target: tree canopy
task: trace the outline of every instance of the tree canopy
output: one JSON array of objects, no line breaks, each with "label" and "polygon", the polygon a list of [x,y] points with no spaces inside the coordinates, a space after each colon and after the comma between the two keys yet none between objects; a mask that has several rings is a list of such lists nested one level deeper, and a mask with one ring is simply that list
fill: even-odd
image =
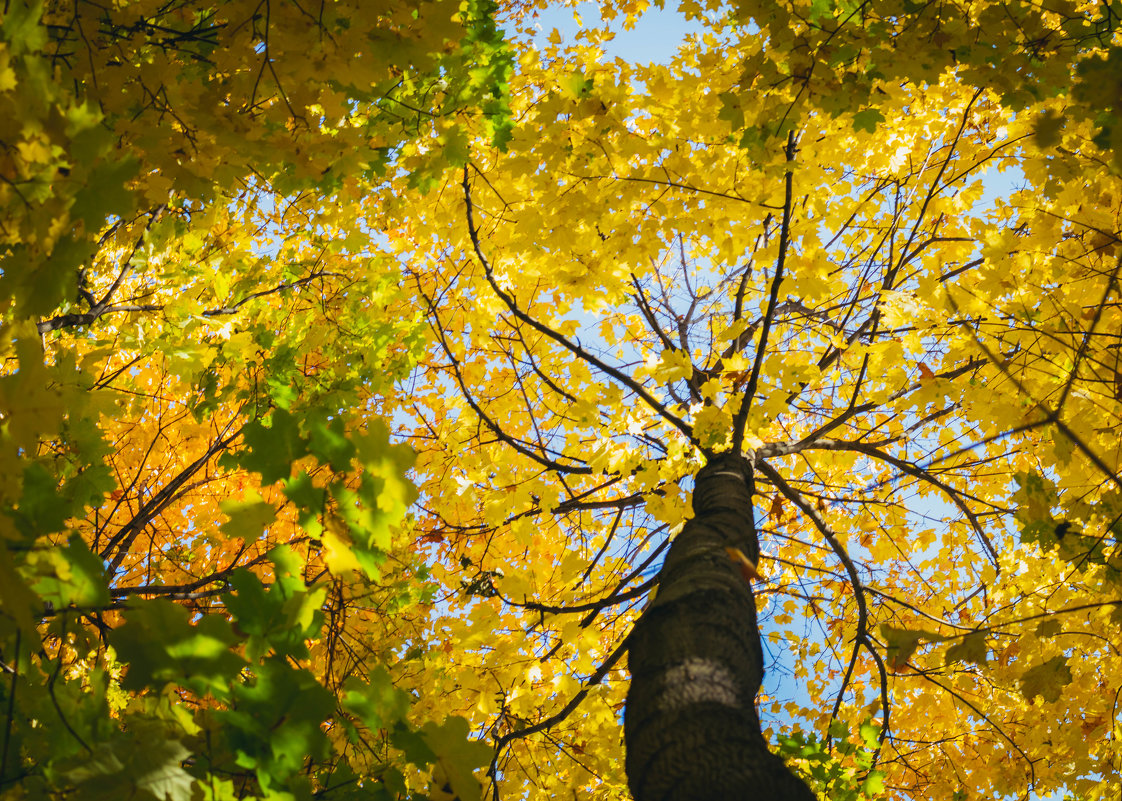
[{"label": "tree canopy", "polygon": [[1122,670],[1122,203],[1117,116],[1118,7],[1108,3],[682,3],[676,11],[699,27],[665,64],[607,58],[604,45],[650,9],[644,0],[609,1],[572,42],[536,28],[541,2],[35,2],[10,0],[0,16],[0,703],[0,797],[210,799],[746,798],[837,799],[1111,798],[1122,778],[1118,709]]}]

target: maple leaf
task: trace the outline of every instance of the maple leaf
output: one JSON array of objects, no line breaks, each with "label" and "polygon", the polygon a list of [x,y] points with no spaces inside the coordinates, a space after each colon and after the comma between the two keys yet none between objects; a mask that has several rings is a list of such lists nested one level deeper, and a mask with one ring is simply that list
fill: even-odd
[{"label": "maple leaf", "polygon": [[959,661],[964,661],[980,665],[986,664],[989,650],[984,633],[978,632],[973,632],[964,636],[960,642],[955,643],[948,647],[945,656],[945,663],[949,664]]},{"label": "maple leaf", "polygon": [[887,643],[886,654],[886,660],[889,667],[894,670],[901,671],[908,667],[908,662],[923,642],[936,642],[944,638],[931,632],[920,630],[912,630],[894,627],[887,624],[881,624],[881,633]]},{"label": "maple leaf", "polygon": [[1072,681],[1073,675],[1067,663],[1069,658],[1059,655],[1031,668],[1024,673],[1020,680],[1020,689],[1025,698],[1030,701],[1037,696],[1042,697],[1045,701],[1050,703],[1059,700],[1064,690]]}]

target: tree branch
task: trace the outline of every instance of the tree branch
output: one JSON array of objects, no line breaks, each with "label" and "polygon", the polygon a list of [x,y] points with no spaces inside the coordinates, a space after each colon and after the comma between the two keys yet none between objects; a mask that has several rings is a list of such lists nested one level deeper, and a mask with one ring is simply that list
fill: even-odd
[{"label": "tree branch", "polygon": [[693,444],[698,444],[693,435],[693,427],[671,412],[636,381],[618,369],[609,365],[556,331],[530,316],[519,307],[513,298],[498,285],[489,262],[483,254],[474,220],[468,170],[465,165],[462,182],[466,206],[466,219],[470,238],[475,254],[484,270],[485,277],[492,289],[515,317],[559,344],[581,359],[587,362],[626,387],[643,400],[650,408],[676,428]]},{"label": "tree branch", "polygon": [[792,213],[794,163],[797,152],[797,140],[795,132],[788,133],[785,151],[787,166],[785,174],[785,197],[782,215],[779,248],[767,306],[763,319],[761,331],[750,376],[744,390],[741,404],[734,419],[732,438],[732,453],[739,456],[742,449],[748,413],[755,396],[767,347],[768,338],[773,321],[778,300],[780,285],[784,277],[785,262],[790,240],[790,225]]}]

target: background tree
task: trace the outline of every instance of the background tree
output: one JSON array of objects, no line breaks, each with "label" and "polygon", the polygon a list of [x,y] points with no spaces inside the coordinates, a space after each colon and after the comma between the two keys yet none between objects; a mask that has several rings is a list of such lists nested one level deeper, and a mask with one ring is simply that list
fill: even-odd
[{"label": "background tree", "polygon": [[[767,2],[738,3],[730,12],[737,22],[765,35],[772,46],[746,60],[739,85],[726,96],[726,113],[735,119],[741,102],[752,103],[751,90],[764,85],[796,89],[785,109],[775,119],[744,133],[748,138],[786,133],[807,109],[853,114],[859,125],[873,125],[882,118],[883,84],[907,83],[917,90],[940,81],[942,75],[951,70],[963,84],[991,92],[1010,112],[1034,114],[1037,143],[1051,150],[1049,160],[1061,162],[1064,178],[1081,169],[1080,151],[1088,139],[1105,152],[1105,160],[1116,173],[1122,165],[1122,129],[1119,125],[1119,80],[1122,52],[1119,37],[1122,7],[1118,2],[956,2],[845,1]],[[681,6],[686,14],[704,14],[705,4],[686,3]],[[1064,156],[1076,150],[1071,166]]]},{"label": "background tree", "polygon": [[[404,477],[409,451],[391,443],[377,415],[379,392],[407,370],[418,343],[417,321],[396,315],[396,270],[369,247],[374,224],[347,213],[347,202],[386,186],[424,185],[454,161],[458,127],[475,115],[500,141],[508,124],[501,96],[510,60],[488,3],[423,2],[404,8],[364,3],[12,2],[0,12],[0,344],[5,364],[0,382],[0,710],[0,793],[6,797],[223,798],[404,793],[404,773],[439,762],[449,784],[471,796],[473,755],[463,721],[405,721],[411,699],[393,686],[385,667],[398,640],[382,639],[390,612],[427,598],[422,566],[406,554],[397,532],[412,491]],[[398,159],[423,150],[431,154],[403,171]]]}]

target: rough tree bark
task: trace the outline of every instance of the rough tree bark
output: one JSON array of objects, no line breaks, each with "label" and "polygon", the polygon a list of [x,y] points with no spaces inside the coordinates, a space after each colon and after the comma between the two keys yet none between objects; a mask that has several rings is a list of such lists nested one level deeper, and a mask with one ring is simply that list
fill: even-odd
[{"label": "rough tree bark", "polygon": [[632,676],[625,712],[626,773],[635,801],[815,801],[815,794],[767,749],[754,703],[763,677],[763,662],[752,588],[725,548],[737,548],[756,563],[760,552],[752,508],[754,482],[750,463],[741,457],[721,454],[698,472],[693,497],[694,516],[677,536],[660,571],[658,594],[629,635],[629,663]]}]

